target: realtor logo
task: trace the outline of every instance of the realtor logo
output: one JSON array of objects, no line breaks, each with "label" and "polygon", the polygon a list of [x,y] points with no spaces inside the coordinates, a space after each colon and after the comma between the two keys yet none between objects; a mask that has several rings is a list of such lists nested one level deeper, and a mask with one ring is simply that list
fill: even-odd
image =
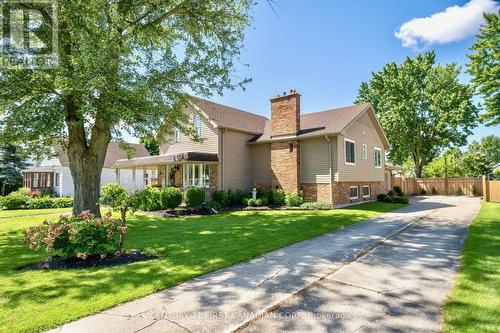
[{"label": "realtor logo", "polygon": [[51,68],[57,65],[57,4],[55,0],[0,0],[0,66],[15,68]]}]

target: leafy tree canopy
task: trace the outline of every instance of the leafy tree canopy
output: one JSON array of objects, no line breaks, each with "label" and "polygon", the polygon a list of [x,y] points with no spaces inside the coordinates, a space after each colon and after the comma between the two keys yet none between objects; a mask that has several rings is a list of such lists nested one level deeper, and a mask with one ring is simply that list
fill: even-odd
[{"label": "leafy tree canopy", "polygon": [[487,124],[492,125],[500,124],[500,16],[500,10],[497,14],[491,13],[484,13],[485,22],[476,38],[476,40],[471,49],[473,53],[469,55],[468,71],[472,77],[472,82],[474,86],[485,99],[485,112],[481,117]]},{"label": "leafy tree canopy", "polygon": [[423,168],[445,147],[454,145],[460,146],[466,143],[466,139],[475,125],[478,113],[477,109],[472,102],[473,90],[469,85],[460,83],[458,77],[460,70],[455,64],[435,65],[435,52],[428,52],[413,58],[408,58],[401,64],[389,63],[379,72],[374,72],[370,81],[361,83],[356,103],[368,102],[372,104],[379,118],[392,146],[389,156],[390,161],[401,165],[409,159],[413,162],[416,176],[421,178]]},{"label": "leafy tree canopy", "polygon": [[[250,11],[255,2],[251,0],[137,0],[92,0],[80,1],[58,0],[58,66],[52,69],[0,68],[0,111],[3,115],[0,121],[0,141],[22,143],[33,151],[44,150],[62,137],[67,138],[62,142],[66,147],[75,188],[74,215],[88,209],[98,217],[100,213],[98,204],[100,176],[109,142],[113,137],[119,139],[124,131],[139,137],[148,133],[165,133],[176,127],[186,130],[187,118],[180,110],[190,98],[185,92],[206,96],[243,86],[248,80],[234,76],[234,61],[238,59],[244,36],[244,31],[251,21]],[[18,1],[15,5],[25,8],[39,6]],[[40,7],[43,17],[48,15],[44,8]]]},{"label": "leafy tree canopy", "polygon": [[0,195],[5,195],[12,191],[16,190],[22,186],[22,176],[21,171],[29,166],[26,162],[26,160],[24,156],[16,146],[12,145],[6,145],[1,147],[0,148]]},{"label": "leafy tree canopy", "polygon": [[155,156],[160,155],[160,140],[157,138],[152,134],[147,134],[142,137],[141,138],[139,142],[144,145],[150,154],[150,155]]}]

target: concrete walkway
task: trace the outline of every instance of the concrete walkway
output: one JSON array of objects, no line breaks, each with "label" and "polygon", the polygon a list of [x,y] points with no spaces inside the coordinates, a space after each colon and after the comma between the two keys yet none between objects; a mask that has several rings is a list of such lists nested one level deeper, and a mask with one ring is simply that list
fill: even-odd
[{"label": "concrete walkway", "polygon": [[301,332],[307,331],[400,330],[436,330],[440,323],[439,309],[443,299],[452,286],[467,226],[479,209],[479,199],[460,197],[415,198],[410,206],[358,224],[268,253],[254,260],[211,273],[161,292],[73,322],[52,331],[58,332],[227,332],[238,330],[258,332],[287,330]]}]

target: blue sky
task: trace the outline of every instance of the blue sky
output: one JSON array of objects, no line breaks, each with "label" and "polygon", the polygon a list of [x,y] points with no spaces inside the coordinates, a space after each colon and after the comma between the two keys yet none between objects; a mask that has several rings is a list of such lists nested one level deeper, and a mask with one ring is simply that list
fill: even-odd
[{"label": "blue sky", "polygon": [[[246,90],[228,91],[223,95],[210,98],[217,102],[264,115],[269,117],[269,98],[295,87],[302,96],[302,112],[307,113],[352,104],[361,82],[369,79],[372,71],[379,71],[387,63],[393,61],[400,62],[407,56],[413,57],[424,50],[434,50],[439,63],[455,62],[465,69],[466,55],[474,40],[473,35],[457,41],[443,41],[443,35],[459,38],[469,35],[475,25],[468,16],[474,10],[462,11],[457,7],[448,9],[450,15],[428,21],[408,23],[401,31],[423,37],[416,47],[402,47],[403,41],[395,37],[395,32],[405,23],[415,18],[424,18],[443,11],[452,6],[467,6],[469,1],[375,0],[333,0],[329,1],[309,0],[275,0],[274,12],[266,1],[261,1],[255,9],[253,26],[248,30],[240,62],[250,66],[237,66],[236,71],[237,76],[253,78],[253,82],[246,86]],[[500,135],[500,126],[492,127],[478,126],[469,141],[490,134]],[[473,0],[476,4],[494,6],[499,5],[492,0]],[[461,77],[464,82],[469,81],[466,74]],[[451,26],[447,29],[440,29],[446,24]],[[467,22],[456,27],[457,23]]]}]

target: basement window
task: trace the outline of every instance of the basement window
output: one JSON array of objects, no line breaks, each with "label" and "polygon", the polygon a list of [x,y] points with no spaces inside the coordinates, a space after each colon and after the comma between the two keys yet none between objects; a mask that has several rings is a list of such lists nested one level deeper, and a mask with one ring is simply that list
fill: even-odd
[{"label": "basement window", "polygon": [[369,198],[371,195],[371,189],[369,185],[365,185],[364,187],[363,185],[363,198]]},{"label": "basement window", "polygon": [[359,191],[358,193],[359,189],[358,186],[351,186],[350,189],[350,198],[351,200],[356,199],[360,198],[359,197]]}]

